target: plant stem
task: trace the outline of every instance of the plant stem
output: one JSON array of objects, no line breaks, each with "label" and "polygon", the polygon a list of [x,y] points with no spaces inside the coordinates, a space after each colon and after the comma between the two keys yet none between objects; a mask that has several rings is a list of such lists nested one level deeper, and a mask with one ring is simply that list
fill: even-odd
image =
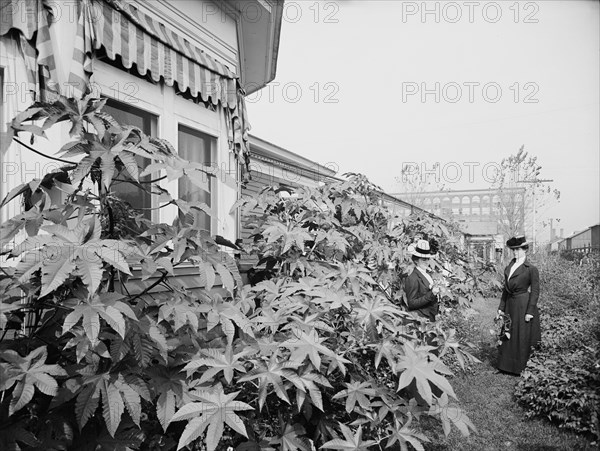
[{"label": "plant stem", "polygon": [[126,182],[134,184],[148,184],[157,182],[163,180],[167,178],[166,174],[165,176],[159,177],[158,178],[144,181],[135,181],[123,179],[115,178],[113,178],[113,180],[122,182]]},{"label": "plant stem", "polygon": [[[52,157],[45,154],[24,143],[17,138],[15,136],[14,141],[15,141],[24,147],[37,154],[46,158],[53,160],[58,161],[69,164],[74,164],[76,163],[66,160],[55,157]],[[70,169],[73,169],[78,166],[74,166],[74,167]]]},{"label": "plant stem", "polygon": [[153,288],[161,283],[166,279],[168,274],[167,272],[163,272],[160,278],[148,287],[131,299],[130,298],[130,302],[144,295],[150,291]]}]

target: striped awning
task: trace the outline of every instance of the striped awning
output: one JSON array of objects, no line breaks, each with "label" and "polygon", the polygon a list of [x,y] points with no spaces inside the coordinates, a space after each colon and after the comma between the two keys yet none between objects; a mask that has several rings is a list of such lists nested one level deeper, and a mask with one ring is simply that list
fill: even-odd
[{"label": "striped awning", "polygon": [[161,81],[170,87],[176,83],[181,93],[189,90],[190,96],[215,105],[219,104],[235,110],[238,103],[238,77],[225,66],[185,39],[131,5],[111,0],[84,0],[80,12],[76,50],[80,50],[80,55],[74,55],[74,59],[80,60],[82,73],[73,70],[69,82],[78,90],[85,91],[87,75],[82,72],[91,72],[92,51],[103,48],[110,59],[115,61],[119,56],[124,67],[130,69],[134,64],[138,73],[143,76],[149,75],[156,83]]},{"label": "striped awning", "polygon": [[56,81],[56,68],[49,30],[50,19],[52,10],[45,0],[2,0],[0,7],[0,39],[12,39],[11,33],[17,33],[17,42],[24,61],[27,74],[28,90],[33,93],[36,100],[45,100],[47,89],[58,91],[58,84],[51,85],[51,81]]},{"label": "striped awning", "polygon": [[[230,147],[239,159],[248,164],[249,158],[248,131],[244,95],[236,75],[225,66],[183,38],[131,5],[122,3],[117,0],[80,0],[79,5],[78,25],[69,79],[70,91],[62,94],[81,98],[90,88],[89,78],[93,71],[94,52],[102,47],[110,60],[116,61],[118,56],[124,68],[130,69],[134,66],[141,76],[149,75],[155,82],[161,82],[185,92],[207,104],[220,105],[224,108]],[[49,26],[53,23],[52,16],[51,0],[0,0],[0,39],[16,40],[26,65],[29,88],[35,95],[35,100],[48,100],[53,97],[46,90],[60,93]]]}]

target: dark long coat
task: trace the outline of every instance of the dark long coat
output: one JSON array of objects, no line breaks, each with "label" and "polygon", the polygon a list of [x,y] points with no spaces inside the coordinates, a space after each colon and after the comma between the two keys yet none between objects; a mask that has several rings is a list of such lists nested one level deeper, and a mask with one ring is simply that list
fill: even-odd
[{"label": "dark long coat", "polygon": [[409,311],[415,311],[420,315],[434,322],[439,309],[437,298],[429,287],[429,283],[423,274],[419,270],[415,268],[411,274],[405,279],[405,290],[407,301]]},{"label": "dark long coat", "polygon": [[[506,267],[504,276],[505,280],[499,310],[510,316],[511,322],[509,339],[504,339],[499,349],[498,362],[498,369],[515,374],[520,374],[525,367],[533,346],[537,345],[541,340],[541,334],[539,313],[537,305],[540,289],[538,269],[526,259],[522,265],[517,268],[509,279],[510,270],[515,263],[515,259]],[[534,316],[529,322],[525,322],[526,313]]]}]

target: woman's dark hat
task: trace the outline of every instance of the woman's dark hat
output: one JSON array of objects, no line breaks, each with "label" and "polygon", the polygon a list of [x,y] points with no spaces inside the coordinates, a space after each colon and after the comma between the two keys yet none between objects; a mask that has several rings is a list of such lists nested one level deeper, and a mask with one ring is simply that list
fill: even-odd
[{"label": "woman's dark hat", "polygon": [[430,252],[433,258],[438,252],[439,250],[439,245],[438,241],[434,238],[431,238],[427,241],[429,241],[430,247]]},{"label": "woman's dark hat", "polygon": [[520,236],[516,237],[513,237],[509,239],[506,243],[507,247],[511,249],[515,249],[524,247],[529,245],[529,244],[526,239],[525,236]]},{"label": "woman's dark hat", "polygon": [[422,258],[430,258],[432,257],[431,253],[430,244],[427,240],[418,240],[416,244],[410,247],[412,247],[411,251],[411,255]]}]

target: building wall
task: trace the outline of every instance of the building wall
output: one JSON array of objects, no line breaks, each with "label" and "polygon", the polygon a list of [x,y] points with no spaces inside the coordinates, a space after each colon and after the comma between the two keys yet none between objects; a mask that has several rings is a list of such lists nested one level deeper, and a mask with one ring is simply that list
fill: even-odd
[{"label": "building wall", "polygon": [[587,229],[571,237],[571,249],[577,249],[591,246],[591,237],[592,239],[591,229]]},{"label": "building wall", "polygon": [[[27,84],[23,81],[27,79],[25,65],[21,56],[18,52],[16,42],[12,40],[1,39],[0,44],[0,67],[2,67],[2,97],[0,107],[0,115],[2,119],[0,123],[0,129],[2,146],[0,146],[0,198],[4,198],[11,189],[28,180],[38,177],[44,169],[44,165],[51,165],[56,169],[56,163],[38,156],[18,146],[12,145],[8,147],[11,135],[10,128],[10,121],[19,111],[23,111],[33,100],[27,91]],[[0,222],[3,222],[19,213],[20,209],[19,202],[15,200],[0,210]]]},{"label": "building wall", "polygon": [[406,193],[392,194],[395,196],[442,217],[460,222],[464,232],[477,235],[492,235],[503,232],[505,219],[500,212],[501,196],[505,205],[515,208],[514,218],[521,228],[516,233],[531,233],[531,225],[526,221],[527,201],[524,188],[506,190],[502,193],[492,190],[465,190],[430,192]]},{"label": "building wall", "polygon": [[594,249],[599,250],[600,250],[600,224],[596,225],[591,228],[591,244]]},{"label": "building wall", "polygon": [[[238,164],[229,149],[227,131],[222,106],[212,110],[176,94],[175,88],[149,82],[145,79],[102,61],[95,60],[93,76],[90,80],[93,94],[113,99],[123,104],[138,108],[155,116],[157,124],[156,135],[169,141],[178,149],[178,124],[185,125],[215,138],[213,162],[217,181],[214,185],[214,218],[211,232],[231,239],[235,238],[237,231],[237,219],[235,214],[229,214],[229,208],[237,198],[239,189],[236,183]],[[199,47],[235,72],[239,71],[239,60],[237,22],[212,2],[199,0],[192,1],[182,0],[171,1],[161,0],[151,1],[130,1],[143,12],[158,20]],[[71,70],[73,50],[77,28],[77,11],[75,2],[68,0],[51,1],[54,19],[50,29],[57,70],[57,81],[64,94],[69,94],[67,81]],[[60,163],[39,156],[14,143],[7,149],[3,148],[0,163],[2,167],[0,194],[1,199],[14,187],[59,167]],[[33,100],[27,90],[24,64],[12,41],[3,39],[0,44],[0,64],[4,69],[3,85],[10,85],[11,93],[3,95],[2,116],[8,120],[27,108]],[[68,124],[59,124],[48,132],[48,141],[38,140],[33,146],[49,155],[54,153],[68,140]],[[170,222],[175,218],[176,210],[170,206],[153,212],[153,219],[162,222]],[[15,200],[8,207],[0,210],[0,220],[4,221],[18,213],[20,208],[19,201]],[[177,182],[165,182],[163,186],[175,197],[179,195]],[[153,199],[153,207],[160,205],[158,199]],[[4,120],[2,126],[6,136],[7,128]]]}]

